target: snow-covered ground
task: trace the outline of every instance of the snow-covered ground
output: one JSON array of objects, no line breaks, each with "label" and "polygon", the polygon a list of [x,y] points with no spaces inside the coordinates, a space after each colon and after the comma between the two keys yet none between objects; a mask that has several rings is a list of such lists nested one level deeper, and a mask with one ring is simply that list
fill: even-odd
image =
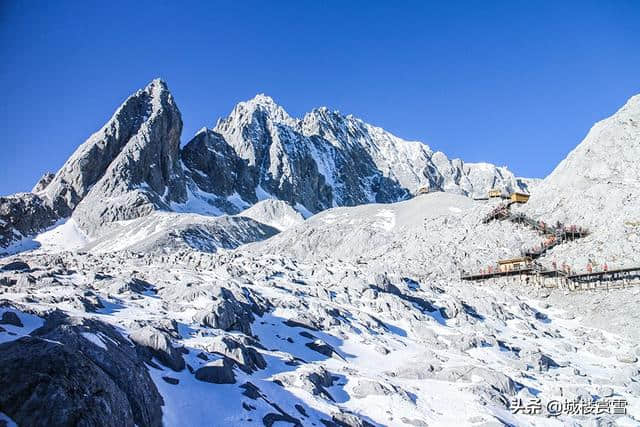
[{"label": "snow-covered ground", "polygon": [[[275,146],[269,171],[290,179],[292,162],[280,162],[281,137],[296,136],[285,127],[297,125],[306,136],[325,133],[326,122],[340,124],[325,136],[331,147],[367,147],[383,175],[422,185],[432,181],[402,162],[412,158],[441,167],[448,178],[436,186],[451,192],[434,192],[397,203],[334,207],[311,216],[296,193],[281,202],[258,181],[252,208],[232,187],[218,196],[190,186],[187,194],[157,205],[172,212],[148,208],[129,216],[110,210],[88,238],[72,218],[8,249],[17,254],[0,259],[0,424],[11,416],[25,424],[73,424],[79,419],[106,425],[157,425],[466,426],[515,425],[519,426],[640,425],[639,287],[592,292],[540,288],[517,277],[479,282],[462,281],[460,274],[485,268],[541,242],[540,234],[510,221],[481,221],[499,202],[475,200],[462,195],[476,192],[455,171],[464,168],[464,178],[490,188],[500,176],[511,183],[510,171],[484,164],[465,164],[411,142],[398,143],[394,136],[353,118],[319,109],[297,122],[264,96],[241,105],[215,128],[241,149],[250,165],[258,160],[252,144],[261,141],[256,111],[265,113]],[[566,263],[580,272],[587,262],[615,267],[638,266],[640,250],[640,97],[634,97],[615,115],[595,125],[583,143],[543,182],[528,180],[534,194],[526,205],[512,208],[536,219],[588,227],[589,236],[554,248],[538,261],[545,265]],[[367,194],[322,196],[335,205],[375,199],[373,175],[366,175],[351,188]],[[595,414],[550,413],[546,404],[557,401],[599,409]],[[334,190],[341,189],[329,156],[315,166]],[[513,413],[515,402],[535,403],[538,398],[543,409],[537,414]],[[36,199],[6,206],[13,215],[26,205],[48,218]],[[132,198],[127,189],[124,208],[147,199]],[[99,202],[104,194],[79,186]],[[56,191],[66,185],[60,174],[54,181]],[[257,132],[241,132],[240,121]]]},{"label": "snow-covered ground", "polygon": [[[43,312],[57,307],[74,316],[93,318],[115,325],[125,336],[145,325],[176,322],[169,339],[174,347],[184,347],[184,359],[189,368],[176,373],[157,359],[148,370],[164,400],[163,417],[165,425],[263,425],[270,414],[285,414],[305,425],[322,425],[322,420],[353,416],[375,425],[478,425],[496,423],[516,425],[556,425],[590,423],[595,417],[513,415],[508,406],[512,398],[541,400],[614,397],[626,399],[628,416],[599,416],[622,425],[636,425],[640,416],[636,339],[591,327],[587,321],[563,309],[561,302],[541,299],[515,287],[461,282],[456,269],[503,257],[538,238],[534,233],[509,223],[479,224],[493,204],[446,193],[433,193],[395,204],[337,208],[321,213],[262,242],[210,254],[183,248],[163,254],[129,252],[96,244],[89,253],[35,253],[25,258],[32,272],[2,274],[17,282],[3,291],[2,298],[17,306]],[[232,337],[258,352],[266,363],[245,373],[240,366],[248,364],[246,356],[229,349],[226,355],[236,361],[235,384],[216,384],[200,381],[191,373],[219,358],[225,347],[220,345],[222,337]],[[231,299],[254,310],[247,330],[240,320],[215,328],[205,314],[237,316],[225,302]],[[124,227],[151,238],[154,231],[132,222]],[[100,348],[105,344],[97,333],[82,336]],[[133,278],[149,285],[144,291],[129,284]],[[259,391],[247,394],[247,382]],[[234,296],[220,299],[226,289]],[[167,213],[169,224],[179,220]]]}]

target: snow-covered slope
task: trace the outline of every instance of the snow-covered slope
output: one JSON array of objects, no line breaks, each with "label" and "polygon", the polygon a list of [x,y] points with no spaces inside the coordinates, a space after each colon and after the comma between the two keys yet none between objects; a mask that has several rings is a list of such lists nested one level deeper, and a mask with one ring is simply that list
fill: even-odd
[{"label": "snow-covered slope", "polygon": [[268,238],[279,232],[276,228],[256,221],[246,217],[239,216],[235,217],[227,216],[213,217],[194,214],[186,214],[163,212],[156,212],[135,220],[112,224],[112,231],[88,244],[82,249],[96,253],[109,252],[126,250],[141,253],[169,253],[179,250],[192,250],[204,252],[214,252],[219,249],[232,249],[247,243]]},{"label": "snow-covered slope", "polygon": [[268,199],[257,203],[239,214],[241,216],[249,218],[261,223],[266,224],[282,231],[304,222],[304,218],[302,214],[298,212],[284,201],[272,199]]},{"label": "snow-covered slope", "polygon": [[[38,342],[60,341],[66,347],[79,344],[90,368],[80,382],[92,390],[106,373],[119,382],[121,378],[101,362],[118,354],[117,333],[129,338],[133,344],[119,344],[125,352],[135,347],[139,359],[133,372],[144,378],[144,366],[154,385],[141,390],[120,389],[123,398],[150,400],[146,410],[160,414],[165,425],[210,425],[212,419],[223,425],[271,425],[275,420],[294,425],[482,425],[583,425],[594,418],[512,414],[508,407],[511,399],[588,399],[612,396],[628,401],[628,416],[598,416],[599,423],[637,424],[640,417],[640,401],[637,341],[624,334],[592,328],[589,323],[558,306],[533,298],[532,289],[522,283],[468,283],[456,278],[459,266],[508,254],[534,235],[509,223],[479,225],[481,217],[493,206],[458,195],[437,192],[400,203],[331,209],[259,243],[212,254],[184,249],[167,253],[33,254],[28,259],[30,270],[1,272],[0,279],[7,283],[5,310],[47,321],[47,329],[19,332]],[[53,356],[26,350],[32,341],[10,340],[0,352],[0,368],[7,381],[3,394],[9,414],[22,421],[22,402],[11,379],[25,372],[39,372],[39,365],[23,356],[19,365],[13,354],[36,354],[45,365]],[[66,393],[54,387],[45,399],[53,404]],[[52,315],[51,308],[62,309],[71,319]],[[639,302],[640,295],[626,291],[626,300]],[[156,391],[163,397],[161,404],[149,397]],[[106,403],[114,415],[121,408],[114,403]],[[39,411],[40,418],[59,413]],[[133,226],[146,235],[153,230]],[[143,415],[134,407],[132,417]]]},{"label": "snow-covered slope", "polygon": [[259,253],[288,254],[297,258],[319,260],[327,258],[371,263],[372,267],[387,272],[410,273],[418,277],[428,276],[446,278],[457,277],[461,269],[475,270],[495,260],[518,254],[521,248],[530,246],[539,239],[533,232],[509,223],[481,224],[482,217],[493,207],[495,203],[477,202],[464,196],[441,192],[418,196],[410,200],[393,204],[371,204],[354,207],[330,209],[314,216],[300,226],[285,231],[271,239],[251,245],[251,249]]},{"label": "snow-covered slope", "polygon": [[225,210],[224,198],[236,192],[250,204],[267,197],[274,197],[305,208],[314,213],[335,206],[349,206],[375,202],[388,203],[406,199],[422,187],[435,191],[444,191],[484,198],[489,189],[496,187],[508,191],[527,191],[527,186],[504,167],[499,168],[489,164],[466,164],[459,159],[451,160],[442,152],[434,152],[424,143],[404,140],[378,127],[370,125],[351,115],[346,116],[323,107],[312,111],[299,120],[293,118],[270,98],[259,94],[254,99],[239,103],[227,118],[220,120],[214,129],[203,129],[185,146],[182,156],[190,177],[200,188],[213,194],[208,198]]},{"label": "snow-covered slope", "polygon": [[534,215],[548,220],[580,225],[589,228],[591,236],[573,245],[562,246],[552,252],[556,259],[584,269],[589,260],[598,267],[606,263],[611,267],[619,267],[637,265],[640,258],[640,94],[631,98],[620,110],[610,117],[595,124],[584,139],[556,168],[551,174],[535,187],[530,200],[522,209]]}]

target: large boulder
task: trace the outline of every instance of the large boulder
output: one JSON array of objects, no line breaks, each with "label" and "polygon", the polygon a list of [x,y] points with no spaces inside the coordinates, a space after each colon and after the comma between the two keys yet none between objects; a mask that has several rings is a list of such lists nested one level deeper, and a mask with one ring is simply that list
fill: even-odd
[{"label": "large boulder", "polygon": [[1,248],[6,247],[14,241],[26,236],[32,235],[53,225],[59,218],[59,216],[44,199],[39,196],[29,193],[19,193],[10,196],[0,197],[0,253],[2,253]]},{"label": "large boulder", "polygon": [[331,401],[335,401],[326,388],[333,386],[335,380],[328,371],[323,367],[319,365],[306,365],[294,371],[277,374],[273,379],[286,387],[294,387],[303,389],[316,396],[322,396]]},{"label": "large boulder", "polygon": [[40,426],[60,426],[67,425],[90,426],[160,426],[162,422],[162,399],[143,361],[132,346],[111,326],[95,320],[71,318],[58,311],[43,315],[46,324],[29,335],[0,345],[0,409],[19,425]]},{"label": "large boulder", "polygon": [[232,360],[225,357],[224,358],[209,362],[205,365],[196,370],[195,375],[196,379],[205,382],[217,384],[234,384],[236,381],[233,369],[234,364]]},{"label": "large boulder", "polygon": [[198,322],[204,326],[219,329],[226,331],[239,331],[251,336],[251,330],[250,325],[254,318],[249,308],[238,301],[232,292],[225,288],[220,288],[218,293],[213,302],[208,309],[197,313],[194,317],[194,321]]},{"label": "large boulder", "polygon": [[236,362],[239,368],[245,372],[250,374],[260,369],[264,369],[267,365],[265,360],[261,354],[254,348],[248,345],[247,339],[244,344],[240,339],[233,336],[225,336],[217,336],[212,342],[207,345],[207,351],[220,354],[229,358]]},{"label": "large boulder", "polygon": [[175,371],[182,371],[185,367],[185,363],[181,351],[174,347],[170,339],[167,334],[150,326],[146,326],[131,333],[129,337],[137,346],[139,354],[146,360],[150,361],[154,357],[161,363]]}]

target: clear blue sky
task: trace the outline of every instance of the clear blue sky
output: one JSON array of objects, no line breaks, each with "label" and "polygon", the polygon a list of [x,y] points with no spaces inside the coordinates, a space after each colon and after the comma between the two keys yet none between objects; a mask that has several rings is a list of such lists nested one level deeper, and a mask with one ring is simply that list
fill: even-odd
[{"label": "clear blue sky", "polygon": [[184,116],[183,143],[203,126],[212,126],[219,117],[227,114],[237,102],[264,91],[296,116],[323,104],[385,128],[406,139],[418,139],[454,158],[507,165],[520,176],[544,177],[581,140],[594,122],[611,114],[631,96],[640,92],[640,1],[507,1],[431,2],[319,1],[129,2],[19,1],[0,0],[0,194],[29,190],[45,170],[56,171],[79,144],[101,127],[126,96],[156,77],[166,79]]}]

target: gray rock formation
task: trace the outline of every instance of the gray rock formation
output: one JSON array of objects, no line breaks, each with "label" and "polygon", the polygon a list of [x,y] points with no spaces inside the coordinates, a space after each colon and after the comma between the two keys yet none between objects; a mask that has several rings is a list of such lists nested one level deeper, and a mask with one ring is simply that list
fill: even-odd
[{"label": "gray rock formation", "polygon": [[[159,426],[162,422],[161,406],[163,401],[144,364],[135,351],[113,327],[95,320],[69,318],[60,311],[45,315],[45,325],[30,335],[0,345],[0,407],[9,416],[20,425],[46,426],[63,425],[142,426]],[[101,345],[97,345],[94,340],[102,341]]]},{"label": "gray rock formation", "polygon": [[54,224],[59,217],[47,202],[40,197],[34,194],[28,193],[20,193],[5,197],[0,197],[0,254],[1,248],[6,247],[14,241],[26,236],[32,235]]},{"label": "gray rock formation", "polygon": [[32,193],[37,193],[42,191],[51,183],[55,176],[56,175],[50,172],[46,172],[40,179],[32,189]]},{"label": "gray rock formation", "polygon": [[205,382],[216,384],[234,384],[236,381],[233,369],[234,364],[232,360],[227,358],[223,358],[208,363],[204,366],[196,370],[195,375],[196,379]]},{"label": "gray rock formation", "polygon": [[104,224],[119,220],[127,220],[144,216],[157,209],[170,209],[172,202],[185,202],[187,197],[186,188],[179,157],[179,148],[182,125],[181,115],[165,83],[155,79],[150,85],[130,97],[101,131],[91,137],[69,160],[46,189],[46,193],[53,201],[64,195],[70,210],[77,203],[73,216],[81,227],[91,235]]},{"label": "gray rock formation", "polygon": [[489,164],[464,164],[460,159],[450,160],[442,152],[433,152],[426,144],[406,141],[356,118],[321,108],[312,111],[300,120],[291,117],[269,97],[260,94],[251,100],[239,103],[228,117],[219,121],[214,129],[203,129],[183,148],[182,157],[188,175],[198,187],[211,195],[204,198],[224,211],[235,212],[227,198],[237,193],[248,205],[267,197],[280,199],[314,213],[335,206],[348,206],[375,202],[388,203],[410,198],[421,186],[433,191],[446,191],[474,196],[485,196],[489,189],[496,187],[509,191],[517,190],[526,191],[528,186],[503,167],[499,168]]},{"label": "gray rock formation", "polygon": [[145,88],[130,96],[117,110],[109,121],[78,148],[55,175],[46,173],[34,187],[33,192],[0,198],[0,247],[6,247],[15,240],[35,234],[52,225],[59,219],[72,216],[81,229],[92,239],[112,230],[112,222],[140,218],[158,210],[170,210],[211,214],[235,214],[264,199],[275,198],[294,206],[305,216],[336,206],[349,206],[374,202],[389,203],[409,198],[423,187],[433,191],[445,191],[481,197],[491,188],[526,190],[527,184],[506,169],[487,164],[464,164],[460,159],[450,160],[442,152],[433,152],[426,144],[406,141],[356,118],[321,108],[314,110],[302,119],[293,119],[269,97],[260,94],[250,101],[239,103],[228,117],[219,121],[214,129],[202,129],[180,150],[182,118],[174,100],[163,80],[154,80]]},{"label": "gray rock formation", "polygon": [[261,354],[254,348],[242,342],[238,337],[230,336],[217,336],[207,347],[207,351],[219,354],[233,360],[237,364],[240,369],[249,374],[261,369],[264,369],[267,365],[265,360]]},{"label": "gray rock formation", "polygon": [[250,335],[251,331],[250,325],[253,319],[251,311],[243,304],[238,301],[232,292],[224,288],[220,288],[215,299],[208,309],[200,312],[194,316],[194,320],[205,326],[213,328],[221,329],[225,331],[238,331]]},{"label": "gray rock formation", "polygon": [[148,326],[135,331],[131,333],[129,337],[138,347],[139,353],[145,360],[150,361],[154,357],[161,363],[175,371],[180,371],[185,368],[185,362],[179,349],[175,348],[166,334],[152,327]]},{"label": "gray rock formation", "polygon": [[182,125],[181,115],[165,83],[160,80],[154,80],[148,86],[129,97],[102,128],[81,145],[53,177],[47,174],[34,187],[34,194],[29,193],[0,198],[0,247],[4,247],[18,238],[34,234],[53,224],[58,219],[72,215],[83,229],[91,235],[95,234],[103,225],[113,221],[131,219],[146,215],[157,209],[170,209],[171,202],[185,202],[187,195],[185,181],[180,163],[179,148]]}]

